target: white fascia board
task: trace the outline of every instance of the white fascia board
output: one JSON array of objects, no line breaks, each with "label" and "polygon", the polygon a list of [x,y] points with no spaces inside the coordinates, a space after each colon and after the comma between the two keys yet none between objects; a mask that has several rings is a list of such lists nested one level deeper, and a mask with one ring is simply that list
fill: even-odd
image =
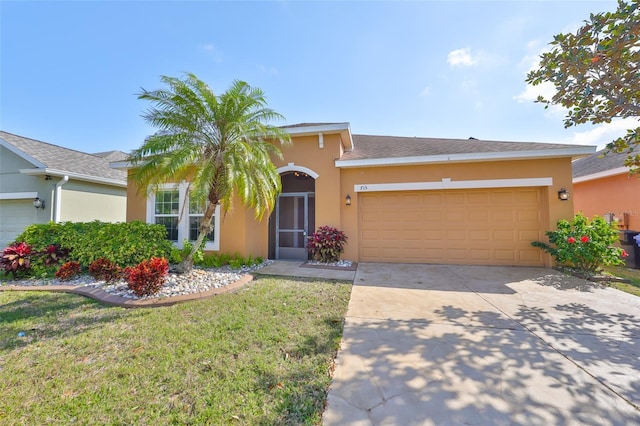
[{"label": "white fascia board", "polygon": [[120,170],[127,170],[131,168],[135,167],[133,163],[129,161],[125,160],[126,161],[118,161],[110,162],[109,165],[110,168]]},{"label": "white fascia board", "polygon": [[0,193],[0,200],[6,200],[27,199],[33,199],[39,196],[37,192],[14,192],[12,193]]},{"label": "white fascia board", "polygon": [[498,161],[507,160],[518,160],[544,158],[565,157],[569,157],[589,155],[595,153],[597,146],[581,146],[574,148],[552,149],[545,150],[523,151],[488,152],[476,153],[449,154],[426,156],[388,158],[353,160],[335,160],[335,166],[339,168],[373,167],[380,166],[391,166],[464,162]]},{"label": "white fascia board", "polygon": [[291,135],[317,134],[320,133],[334,133],[343,131],[350,130],[350,124],[347,122],[343,123],[339,123],[322,125],[305,126],[286,128],[282,129]]},{"label": "white fascia board", "polygon": [[19,172],[23,174],[34,176],[45,175],[60,177],[68,176],[70,178],[82,181],[126,188],[128,182],[120,180],[108,178],[102,178],[64,171],[49,169],[20,169]]},{"label": "white fascia board", "polygon": [[618,168],[612,169],[604,171],[583,176],[575,178],[573,178],[573,183],[578,183],[586,181],[618,175],[623,174],[627,174],[630,172],[630,168],[626,167],[620,167]]},{"label": "white fascia board", "polygon": [[550,177],[543,177],[541,178],[496,179],[490,180],[469,180],[453,181],[448,178],[443,178],[442,181],[428,182],[387,183],[377,184],[357,184],[353,186],[356,193],[361,192],[401,191],[430,190],[465,189],[507,188],[518,187],[529,187],[552,186],[554,180]]},{"label": "white fascia board", "polygon": [[4,147],[13,153],[17,155],[33,165],[38,168],[46,168],[46,165],[37,160],[24,152],[15,147],[15,146],[0,138],[0,146]]}]

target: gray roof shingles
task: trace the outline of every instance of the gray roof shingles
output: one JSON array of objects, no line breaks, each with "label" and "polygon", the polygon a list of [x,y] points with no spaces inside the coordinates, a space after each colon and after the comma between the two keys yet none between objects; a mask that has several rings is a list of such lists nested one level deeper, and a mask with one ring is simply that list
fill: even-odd
[{"label": "gray roof shingles", "polygon": [[126,184],[126,172],[119,170],[111,169],[109,165],[109,161],[115,161],[110,158],[116,156],[126,158],[126,154],[122,152],[122,156],[116,153],[120,151],[113,151],[102,153],[104,155],[94,155],[70,149],[28,138],[2,131],[0,131],[0,138],[25,154],[45,165],[47,169],[90,177],[98,179],[106,179],[119,181]]},{"label": "gray roof shingles", "polygon": [[605,154],[606,150],[601,150],[587,157],[576,160],[572,164],[572,172],[573,178],[576,178],[602,172],[624,167],[624,161],[628,154],[624,153],[619,154],[613,153],[607,153]]},{"label": "gray roof shingles", "polygon": [[413,157],[458,154],[500,152],[510,152],[576,148],[576,145],[527,142],[513,142],[489,141],[474,139],[453,139],[431,138],[405,137],[360,135],[353,135],[353,139],[355,148],[351,151],[345,152],[339,160],[355,160],[389,158]]}]

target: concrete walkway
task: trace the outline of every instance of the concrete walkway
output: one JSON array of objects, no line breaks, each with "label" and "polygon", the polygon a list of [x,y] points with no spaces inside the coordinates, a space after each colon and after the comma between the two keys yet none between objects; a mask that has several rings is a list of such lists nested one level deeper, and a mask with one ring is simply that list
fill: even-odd
[{"label": "concrete walkway", "polygon": [[304,264],[302,261],[286,261],[278,260],[269,265],[254,271],[254,275],[268,275],[296,277],[317,278],[335,280],[340,280],[353,281],[356,273],[357,264],[352,268],[334,267],[336,268],[320,267],[316,267]]},{"label": "concrete walkway", "polygon": [[340,350],[323,420],[325,425],[566,425],[640,425],[640,298],[549,270],[536,268],[480,267],[420,265],[359,264],[356,274]]}]

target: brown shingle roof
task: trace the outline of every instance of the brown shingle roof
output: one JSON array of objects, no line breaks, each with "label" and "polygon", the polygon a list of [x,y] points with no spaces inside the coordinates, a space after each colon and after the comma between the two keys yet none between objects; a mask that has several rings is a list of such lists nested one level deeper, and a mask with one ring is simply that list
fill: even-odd
[{"label": "brown shingle roof", "polygon": [[355,148],[351,151],[344,153],[339,160],[356,160],[390,158],[431,156],[436,155],[464,154],[501,152],[510,152],[576,148],[576,145],[564,144],[556,144],[529,142],[513,142],[489,141],[474,139],[450,139],[362,135],[353,134]]},{"label": "brown shingle roof", "polygon": [[593,174],[624,167],[624,161],[627,156],[626,153],[617,154],[615,153],[609,153],[605,155],[606,150],[601,150],[587,157],[577,160],[572,163],[572,172],[573,178],[576,178]]},{"label": "brown shingle roof", "polygon": [[11,145],[17,150],[32,158],[43,165],[48,169],[87,177],[97,179],[114,180],[122,183],[126,183],[126,172],[109,168],[109,158],[81,152],[2,131],[0,131],[0,139]]}]

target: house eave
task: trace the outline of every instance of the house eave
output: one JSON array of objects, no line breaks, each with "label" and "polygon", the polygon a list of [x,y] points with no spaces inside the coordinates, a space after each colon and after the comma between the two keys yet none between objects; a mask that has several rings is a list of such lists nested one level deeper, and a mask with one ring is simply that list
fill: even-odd
[{"label": "house eave", "polygon": [[340,133],[344,146],[345,151],[350,151],[354,149],[354,144],[350,129],[350,123],[344,122],[345,123],[340,123],[316,125],[296,127],[287,128],[283,129],[292,136],[300,136],[322,134],[331,134]]},{"label": "house eave", "polygon": [[581,146],[573,148],[553,149],[544,150],[524,151],[485,152],[479,153],[447,154],[438,155],[407,157],[346,160],[335,160],[335,166],[339,168],[377,167],[388,166],[401,166],[452,163],[495,161],[524,160],[568,157],[573,158],[578,158],[593,154],[596,150],[597,146]]},{"label": "house eave", "polygon": [[609,177],[623,174],[627,174],[631,171],[629,167],[621,167],[617,168],[582,176],[573,178],[573,183],[577,183]]},{"label": "house eave", "polygon": [[126,188],[128,182],[120,180],[108,178],[101,178],[93,176],[46,168],[38,168],[36,169],[21,169],[18,171],[22,174],[33,176],[39,176],[46,175],[60,177],[68,176],[69,178],[82,181]]}]

